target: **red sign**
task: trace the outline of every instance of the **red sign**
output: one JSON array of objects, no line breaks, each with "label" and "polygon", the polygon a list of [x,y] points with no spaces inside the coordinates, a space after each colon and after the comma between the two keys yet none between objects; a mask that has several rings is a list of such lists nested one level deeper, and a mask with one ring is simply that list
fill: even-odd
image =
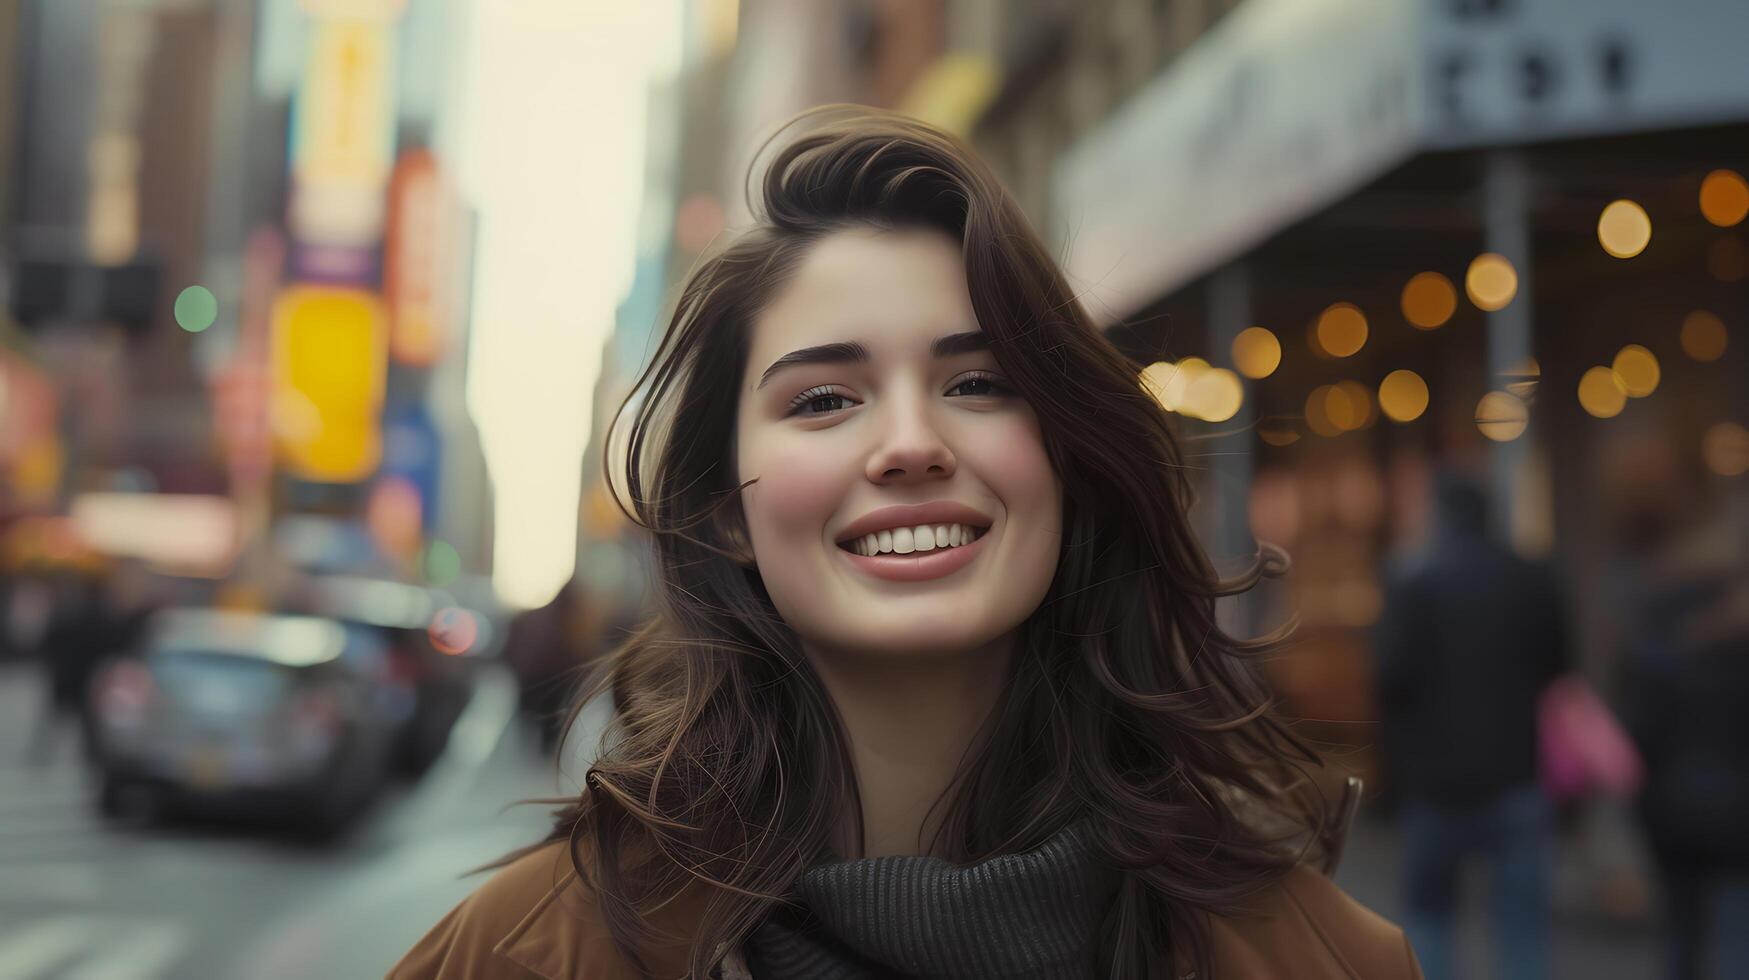
[{"label": "red sign", "polygon": [[415,366],[430,366],[442,355],[445,337],[445,310],[439,285],[449,246],[448,197],[435,157],[427,150],[413,150],[401,155],[390,183],[384,286],[391,321],[390,354],[396,361]]}]

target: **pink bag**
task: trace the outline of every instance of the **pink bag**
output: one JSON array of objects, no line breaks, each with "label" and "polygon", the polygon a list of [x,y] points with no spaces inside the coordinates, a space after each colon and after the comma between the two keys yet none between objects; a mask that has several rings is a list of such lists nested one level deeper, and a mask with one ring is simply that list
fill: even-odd
[{"label": "pink bag", "polygon": [[1599,794],[1621,799],[1630,798],[1638,792],[1643,780],[1643,764],[1639,753],[1615,716],[1587,682],[1575,675],[1567,675],[1554,680],[1543,693],[1539,707],[1539,733],[1542,782],[1548,795],[1559,803]]}]

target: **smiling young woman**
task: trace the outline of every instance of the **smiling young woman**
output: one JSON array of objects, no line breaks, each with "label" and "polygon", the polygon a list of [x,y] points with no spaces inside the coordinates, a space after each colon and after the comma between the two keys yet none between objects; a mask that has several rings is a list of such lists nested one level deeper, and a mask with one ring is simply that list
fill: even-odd
[{"label": "smiling young woman", "polygon": [[1025,218],[988,169],[954,138],[899,115],[841,106],[812,111],[768,165],[755,205],[757,225],[693,270],[641,389],[623,485],[636,520],[651,531],[660,572],[656,614],[603,668],[590,695],[610,691],[615,713],[582,795],[561,809],[549,841],[521,852],[406,955],[393,976],[1056,977],[1416,977],[1419,971],[1402,935],[1306,865],[1323,857],[1327,803],[1304,771],[1320,760],[1276,718],[1252,661],[1280,638],[1234,639],[1215,626],[1214,602],[1286,567],[1272,549],[1236,581],[1220,581],[1189,527],[1182,455],[1164,412],[1139,384],[1137,371],[1095,327]]}]

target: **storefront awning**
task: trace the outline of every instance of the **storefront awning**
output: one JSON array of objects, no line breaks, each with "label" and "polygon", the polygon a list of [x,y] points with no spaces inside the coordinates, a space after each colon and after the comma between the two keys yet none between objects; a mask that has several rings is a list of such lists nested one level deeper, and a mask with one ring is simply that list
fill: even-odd
[{"label": "storefront awning", "polygon": [[1359,188],[1417,153],[1749,120],[1749,62],[1741,48],[1749,33],[1749,5],[1692,0],[1523,0],[1511,4],[1460,0],[1247,0],[1060,159],[1052,180],[1052,208],[1068,246],[1067,272],[1099,318],[1120,319]]}]

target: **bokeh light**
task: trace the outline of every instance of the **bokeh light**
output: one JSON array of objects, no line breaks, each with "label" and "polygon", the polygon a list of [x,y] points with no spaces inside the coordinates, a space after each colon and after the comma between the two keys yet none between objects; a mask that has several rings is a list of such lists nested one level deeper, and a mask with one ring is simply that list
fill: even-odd
[{"label": "bokeh light", "polygon": [[1585,411],[1597,418],[1611,418],[1619,414],[1625,406],[1627,397],[1612,369],[1602,366],[1594,366],[1584,373],[1578,387],[1578,398]]},{"label": "bokeh light", "polygon": [[1344,381],[1336,384],[1319,386],[1308,396],[1305,412],[1307,427],[1319,436],[1332,437],[1369,426],[1376,416],[1370,390],[1356,381]]},{"label": "bokeh light", "polygon": [[1350,356],[1360,350],[1367,340],[1368,328],[1366,318],[1360,309],[1351,303],[1340,302],[1327,307],[1316,321],[1314,337],[1317,348],[1325,353],[1338,358]]},{"label": "bokeh light", "polygon": [[1232,418],[1242,406],[1243,398],[1242,384],[1237,374],[1225,368],[1205,368],[1197,372],[1185,389],[1179,411],[1188,416],[1211,422],[1221,422]]},{"label": "bokeh light", "polygon": [[448,607],[439,610],[434,616],[428,630],[428,636],[433,646],[441,652],[450,655],[459,655],[467,652],[475,646],[480,634],[480,625],[475,615],[468,610],[454,607]]},{"label": "bokeh light", "polygon": [[1652,228],[1649,216],[1639,204],[1630,200],[1623,199],[1612,202],[1603,209],[1597,224],[1597,233],[1600,244],[1609,255],[1619,258],[1631,258],[1640,254],[1649,244]]},{"label": "bokeh light", "polygon": [[[1325,385],[1316,388],[1308,395],[1305,407],[1305,417],[1307,428],[1319,436],[1333,437],[1341,434],[1345,430],[1332,420],[1328,407],[1329,397],[1334,390],[1333,386]],[[1344,401],[1344,412],[1346,396],[1340,396]]]},{"label": "bokeh light", "polygon": [[1749,430],[1733,422],[1719,422],[1710,427],[1703,437],[1702,454],[1707,467],[1716,474],[1729,477],[1738,476],[1749,471]]},{"label": "bokeh light", "polygon": [[1429,390],[1425,382],[1416,372],[1401,368],[1388,374],[1379,385],[1378,398],[1380,408],[1384,415],[1394,421],[1402,423],[1414,421],[1424,413],[1429,403]]},{"label": "bokeh light", "polygon": [[1534,393],[1540,381],[1540,365],[1536,358],[1531,357],[1509,365],[1499,373],[1506,390],[1527,401]]},{"label": "bokeh light", "polygon": [[1699,195],[1700,210],[1707,221],[1719,227],[1730,227],[1741,223],[1749,213],[1749,183],[1737,172],[1725,169],[1711,171],[1703,180]]},{"label": "bokeh light", "polygon": [[217,301],[213,293],[204,286],[192,285],[180,291],[174,304],[174,317],[180,328],[191,333],[198,333],[207,330],[217,319]]},{"label": "bokeh light", "polygon": [[459,577],[461,570],[461,562],[458,552],[450,542],[439,539],[431,542],[425,550],[422,563],[425,577],[430,584],[441,586],[449,585]]},{"label": "bokeh light", "polygon": [[1646,397],[1655,391],[1661,378],[1660,366],[1654,354],[1642,345],[1629,345],[1623,347],[1613,360],[1612,369],[1618,384],[1624,393],[1631,397]]},{"label": "bokeh light", "polygon": [[1686,316],[1681,327],[1680,342],[1685,353],[1694,360],[1702,362],[1713,362],[1723,356],[1728,344],[1728,333],[1721,319],[1708,310],[1695,310]]},{"label": "bokeh light", "polygon": [[1282,352],[1280,342],[1273,332],[1260,326],[1254,326],[1241,331],[1235,338],[1232,345],[1232,357],[1238,372],[1249,378],[1262,379],[1272,374],[1279,367]]},{"label": "bokeh light", "polygon": [[1211,367],[1206,360],[1194,357],[1188,357],[1179,362],[1161,361],[1149,365],[1142,373],[1143,385],[1167,411],[1177,412],[1182,409],[1186,392],[1193,381]]},{"label": "bokeh light", "polygon": [[1284,447],[1299,441],[1300,433],[1291,420],[1283,418],[1271,418],[1260,421],[1257,427],[1258,437],[1267,444],[1276,447]]},{"label": "bokeh light", "polygon": [[1486,393],[1477,405],[1475,422],[1482,435],[1495,442],[1509,442],[1521,436],[1528,426],[1528,409],[1524,401],[1511,393],[1503,390],[1497,390]]},{"label": "bokeh light", "polygon": [[1465,281],[1466,292],[1472,303],[1482,310],[1490,312],[1498,311],[1509,305],[1515,296],[1518,286],[1516,271],[1510,261],[1496,253],[1483,253],[1473,260],[1467,270]]},{"label": "bokeh light", "polygon": [[1335,385],[1331,406],[1333,420],[1337,418],[1336,395],[1345,403],[1344,429],[1353,430],[1370,427],[1376,420],[1377,414],[1372,391],[1369,387],[1353,380],[1344,380]]},{"label": "bokeh light", "polygon": [[1418,329],[1429,330],[1438,328],[1448,322],[1456,310],[1457,297],[1454,285],[1448,278],[1436,272],[1426,271],[1413,276],[1404,287],[1401,297],[1401,308],[1406,320]]}]

